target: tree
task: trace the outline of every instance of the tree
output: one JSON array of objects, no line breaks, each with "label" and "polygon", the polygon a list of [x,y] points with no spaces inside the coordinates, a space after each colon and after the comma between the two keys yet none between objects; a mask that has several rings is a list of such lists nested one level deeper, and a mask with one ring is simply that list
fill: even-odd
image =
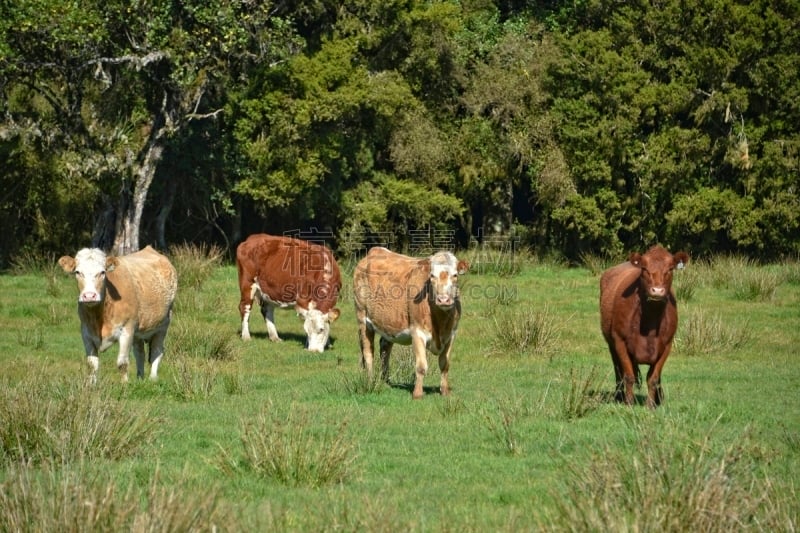
[{"label": "tree", "polygon": [[141,221],[148,195],[168,145],[186,134],[192,121],[217,117],[223,110],[225,92],[240,82],[253,64],[270,63],[284,57],[293,41],[291,27],[273,13],[271,4],[220,0],[179,2],[167,0],[145,3],[83,1],[66,3],[49,0],[26,0],[1,7],[3,59],[0,68],[3,90],[8,99],[5,116],[6,130],[24,144],[19,123],[51,133],[46,146],[40,137],[37,157],[52,160],[53,181],[77,180],[94,184],[94,195],[102,203],[93,236],[94,244],[126,254],[139,248]]}]

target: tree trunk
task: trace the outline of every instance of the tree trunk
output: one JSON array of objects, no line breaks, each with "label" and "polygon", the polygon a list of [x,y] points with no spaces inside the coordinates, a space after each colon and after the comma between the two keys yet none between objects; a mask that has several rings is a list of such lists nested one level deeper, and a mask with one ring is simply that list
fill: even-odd
[{"label": "tree trunk", "polygon": [[163,196],[160,208],[156,217],[156,241],[159,249],[163,251],[167,249],[165,232],[166,222],[173,206],[177,188],[177,180],[173,177],[168,182],[165,195]]},{"label": "tree trunk", "polygon": [[[156,170],[164,151],[163,139],[165,138],[166,126],[154,127],[154,129],[143,151],[140,163],[134,163],[132,175],[132,185],[128,179],[123,180],[117,212],[116,232],[113,249],[117,255],[125,255],[139,250],[140,225],[149,189],[152,183]],[[163,124],[163,120],[157,121]]]}]

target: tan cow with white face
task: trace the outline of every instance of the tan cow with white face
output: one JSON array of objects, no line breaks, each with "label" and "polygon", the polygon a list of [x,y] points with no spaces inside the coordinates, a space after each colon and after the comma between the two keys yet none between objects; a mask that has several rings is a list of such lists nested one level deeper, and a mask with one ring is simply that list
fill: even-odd
[{"label": "tan cow with white face", "polygon": [[117,341],[119,345],[117,365],[123,382],[127,381],[127,372],[131,347],[133,347],[139,379],[144,376],[144,343],[149,342],[150,378],[156,380],[158,367],[164,348],[164,341],[170,321],[173,302],[177,291],[177,272],[167,258],[148,246],[141,251],[124,256],[107,256],[102,250],[85,248],[79,251],[74,258],[69,256],[61,257],[58,262],[65,272],[75,275],[79,287],[78,310],[91,381],[95,383],[99,365],[98,353],[104,351]]},{"label": "tan cow with white face", "polygon": [[361,362],[371,378],[373,373],[374,335],[379,334],[383,380],[388,379],[388,365],[393,344],[412,345],[416,363],[416,376],[413,398],[418,399],[423,396],[423,380],[428,368],[426,349],[438,355],[441,374],[440,391],[444,396],[450,393],[448,378],[451,352],[461,314],[461,306],[458,287],[458,275],[467,272],[468,264],[449,252],[439,252],[427,258],[419,259],[395,253],[380,247],[371,249],[365,258],[358,263],[354,273],[354,296],[362,356]]}]

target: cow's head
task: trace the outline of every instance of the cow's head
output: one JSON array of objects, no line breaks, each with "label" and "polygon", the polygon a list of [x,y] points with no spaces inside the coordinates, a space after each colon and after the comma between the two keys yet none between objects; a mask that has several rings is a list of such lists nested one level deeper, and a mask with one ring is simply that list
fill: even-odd
[{"label": "cow's head", "polygon": [[105,253],[99,249],[84,248],[77,253],[75,257],[65,256],[61,257],[58,262],[65,272],[75,275],[79,289],[78,302],[82,304],[94,305],[102,302],[105,295],[106,274],[117,266],[117,257],[107,257]]},{"label": "cow's head", "polygon": [[468,270],[469,266],[467,262],[458,260],[455,255],[449,252],[438,252],[429,258],[430,264],[430,295],[433,305],[443,309],[449,309],[455,304],[459,297],[458,280],[459,274],[463,274]]},{"label": "cow's head", "polygon": [[297,305],[295,308],[298,313],[304,320],[304,329],[307,335],[307,350],[313,352],[323,353],[328,343],[331,323],[340,317],[340,309],[334,308],[325,313],[317,309],[314,302],[310,302],[306,310]]},{"label": "cow's head", "polygon": [[671,287],[674,269],[683,267],[689,260],[689,256],[684,252],[679,252],[673,255],[661,246],[654,246],[643,255],[634,251],[629,258],[630,263],[641,268],[641,274],[640,281],[642,290],[648,301],[665,301],[671,293]]}]

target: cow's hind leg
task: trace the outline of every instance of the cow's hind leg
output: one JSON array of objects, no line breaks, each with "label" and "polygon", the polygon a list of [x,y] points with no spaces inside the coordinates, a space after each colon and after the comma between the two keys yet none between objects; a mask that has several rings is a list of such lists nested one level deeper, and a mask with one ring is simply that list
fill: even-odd
[{"label": "cow's hind leg", "polygon": [[389,363],[392,350],[393,346],[393,343],[381,337],[380,342],[380,351],[382,367],[381,374],[383,381],[388,382],[389,380]]},{"label": "cow's hind leg", "polygon": [[428,366],[427,361],[427,355],[426,340],[419,334],[412,333],[412,349],[415,356],[415,368],[416,372],[415,383],[413,394],[413,399],[421,399],[424,394],[424,390],[423,385]]},{"label": "cow's hind leg", "polygon": [[[133,352],[135,357],[137,372],[137,378],[143,378],[144,374],[145,352],[144,343],[145,342],[141,339],[134,338],[133,343]],[[151,349],[152,352],[152,346]]]},{"label": "cow's hind leg", "polygon": [[156,380],[158,376],[158,368],[164,352],[164,346],[166,334],[166,331],[155,334],[150,343],[149,357],[150,367],[150,373],[149,378],[152,380]]},{"label": "cow's hind leg", "polygon": [[274,342],[280,342],[281,340],[278,335],[278,333],[274,321],[274,313],[275,307],[268,303],[262,301],[261,308],[261,313],[265,320],[268,332],[269,339]]},{"label": "cow's hind leg", "polygon": [[374,340],[375,332],[366,322],[364,312],[357,312],[359,332],[359,340],[361,351],[361,358],[360,362],[361,366],[367,373],[369,379],[373,379],[373,366]]}]

